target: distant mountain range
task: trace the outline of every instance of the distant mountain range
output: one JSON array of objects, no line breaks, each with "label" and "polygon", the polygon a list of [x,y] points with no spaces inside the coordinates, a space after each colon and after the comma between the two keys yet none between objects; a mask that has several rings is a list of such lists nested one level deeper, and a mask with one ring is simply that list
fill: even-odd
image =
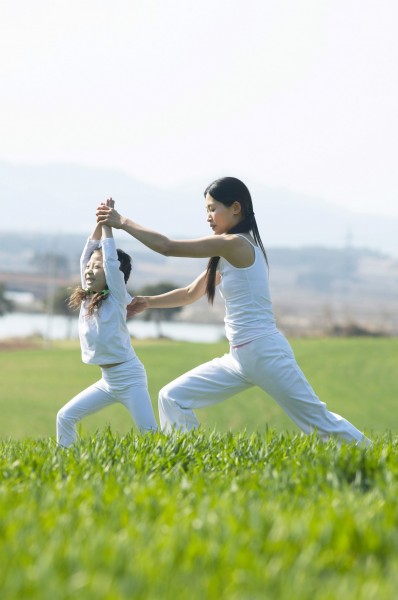
[{"label": "distant mountain range", "polygon": [[[25,166],[0,162],[0,233],[15,232],[28,234],[39,233],[52,234],[71,233],[88,234],[95,221],[95,209],[98,203],[110,196],[115,197],[117,209],[142,224],[179,238],[205,235],[210,233],[205,216],[203,190],[209,182],[195,182],[173,188],[156,188],[135,180],[122,172],[64,164],[43,166]],[[253,183],[247,182],[252,193],[257,221],[264,243],[268,247],[324,246],[341,248],[350,245],[384,252],[393,256],[398,256],[398,218],[356,214],[333,205],[286,190],[269,188]]]}]

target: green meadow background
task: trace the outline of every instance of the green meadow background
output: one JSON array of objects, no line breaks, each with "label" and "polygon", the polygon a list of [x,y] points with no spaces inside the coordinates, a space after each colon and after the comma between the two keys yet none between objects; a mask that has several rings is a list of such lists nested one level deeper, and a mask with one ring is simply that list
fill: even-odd
[{"label": "green meadow background", "polygon": [[[0,350],[1,379],[0,460],[0,599],[5,600],[130,600],[225,600],[395,600],[398,587],[398,533],[397,338],[292,340],[298,362],[322,400],[367,433],[374,443],[369,449],[335,442],[322,443],[314,436],[303,436],[272,400],[255,388],[218,405],[197,412],[203,427],[198,432],[138,435],[125,408],[116,405],[82,422],[79,441],[68,450],[55,447],[55,413],[68,400],[99,377],[99,368],[82,365],[77,343],[54,343],[52,349]],[[191,367],[227,351],[227,343],[197,344],[163,340],[132,342],[147,369],[155,413],[158,388]]]},{"label": "green meadow background", "polygon": [[[322,401],[326,402],[329,409],[343,415],[360,429],[380,433],[388,429],[398,431],[398,340],[394,338],[339,339],[338,338],[292,340],[292,344],[299,364]],[[100,370],[95,366],[82,365],[80,358],[80,351],[76,342],[56,342],[51,349],[38,348],[14,351],[0,351],[1,379],[1,403],[0,438],[22,439],[26,437],[53,436],[55,431],[55,416],[61,406],[100,377]],[[220,404],[197,412],[203,427],[220,431],[264,431],[268,427],[281,431],[298,432],[297,428],[284,414],[277,404],[256,387]],[[147,370],[150,392],[157,417],[157,394],[162,386],[190,368],[228,351],[227,343],[203,344],[162,340],[136,341],[132,344]],[[109,424],[115,433],[126,433],[134,426],[124,406],[116,405],[84,420],[81,425],[81,433],[91,433]]]}]

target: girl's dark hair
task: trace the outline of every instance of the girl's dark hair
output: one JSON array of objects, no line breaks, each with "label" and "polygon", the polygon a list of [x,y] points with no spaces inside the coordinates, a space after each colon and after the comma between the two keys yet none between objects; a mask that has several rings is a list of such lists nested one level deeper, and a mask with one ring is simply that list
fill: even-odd
[{"label": "girl's dark hair", "polygon": [[[78,286],[71,294],[68,300],[68,306],[73,309],[77,309],[80,308],[81,304],[85,299],[90,298],[91,300],[87,308],[88,315],[91,316],[94,312],[95,308],[99,309],[104,299],[107,299],[107,294],[102,291],[91,294],[80,286]],[[120,264],[119,269],[123,272],[125,284],[128,280],[132,269],[132,260],[130,256],[122,250],[117,249],[117,253]],[[100,247],[96,250],[102,251]],[[106,286],[105,291],[109,288]]]},{"label": "girl's dark hair", "polygon": [[[204,197],[208,194],[217,201],[227,206],[231,206],[235,201],[239,202],[241,206],[243,219],[236,225],[230,229],[227,233],[246,233],[251,232],[255,241],[262,251],[268,265],[267,255],[260,236],[257,225],[253,208],[252,198],[248,189],[244,183],[238,179],[233,177],[224,177],[214,181],[208,186],[204,192]],[[207,269],[206,294],[210,303],[214,302],[216,273],[220,257],[215,255],[209,259]]]},{"label": "girl's dark hair", "polygon": [[126,284],[130,276],[132,268],[132,260],[130,256],[122,250],[121,249],[117,249],[117,253],[120,264],[119,270],[123,272],[125,282]]}]

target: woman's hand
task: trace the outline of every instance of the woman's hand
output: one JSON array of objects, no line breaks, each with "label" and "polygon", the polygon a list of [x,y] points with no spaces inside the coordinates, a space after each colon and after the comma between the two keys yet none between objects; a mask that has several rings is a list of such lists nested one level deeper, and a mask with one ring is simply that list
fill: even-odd
[{"label": "woman's hand", "polygon": [[[113,207],[103,204],[101,204],[97,209],[96,214],[97,218],[97,222],[118,229],[122,228],[122,217]],[[114,201],[110,198],[106,203],[113,203]]]},{"label": "woman's hand", "polygon": [[140,296],[136,296],[128,306],[127,304],[127,317],[128,319],[134,316],[139,313],[143,312],[145,309],[149,308],[149,303],[146,297]]}]

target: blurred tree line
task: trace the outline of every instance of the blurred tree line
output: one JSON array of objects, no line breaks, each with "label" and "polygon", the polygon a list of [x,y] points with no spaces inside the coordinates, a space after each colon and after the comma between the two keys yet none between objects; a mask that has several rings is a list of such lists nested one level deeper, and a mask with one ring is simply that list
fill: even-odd
[{"label": "blurred tree line", "polygon": [[14,304],[6,295],[6,287],[4,283],[0,283],[0,317],[9,312],[12,312],[14,308]]}]

